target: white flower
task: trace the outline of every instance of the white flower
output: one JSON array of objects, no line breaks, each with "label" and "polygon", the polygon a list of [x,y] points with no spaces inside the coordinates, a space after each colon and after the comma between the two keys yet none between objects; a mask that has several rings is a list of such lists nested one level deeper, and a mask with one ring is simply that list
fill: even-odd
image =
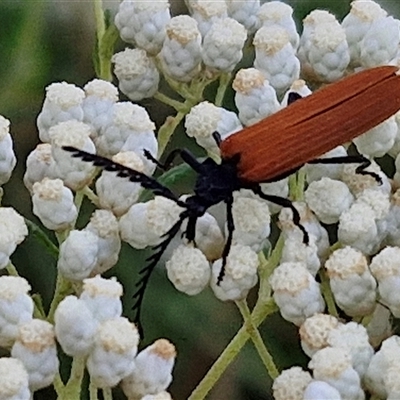
[{"label": "white flower", "polygon": [[92,382],[97,387],[103,388],[116,386],[121,380],[130,374],[135,370],[135,357],[139,340],[139,334],[137,328],[124,317],[120,317],[107,320],[100,324],[94,338],[94,344],[89,354],[86,365]]},{"label": "white flower", "polygon": [[9,258],[16,248],[25,238],[28,234],[28,230],[23,217],[18,214],[12,207],[0,207],[0,269],[5,268],[10,261]]},{"label": "white flower", "polygon": [[217,282],[220,276],[222,265],[222,259],[215,261],[212,266],[211,287],[216,297],[224,302],[229,300],[236,301],[244,299],[247,295],[251,288],[255,286],[258,280],[257,272],[258,264],[258,260],[257,253],[253,251],[250,247],[237,244],[231,246],[230,251],[227,257],[223,278],[221,282]]},{"label": "white flower", "polygon": [[376,282],[369,269],[366,258],[361,252],[350,247],[347,247],[337,250],[332,253],[325,265],[330,282],[330,286],[336,302],[338,306],[344,310],[347,315],[354,316],[363,316],[372,313],[376,305]]},{"label": "white flower", "polygon": [[273,391],[274,400],[303,399],[303,395],[305,390],[308,385],[312,380],[310,373],[303,370],[299,367],[294,367],[282,371],[280,375],[275,379],[272,387]]},{"label": "white flower", "polygon": [[211,103],[206,101],[204,101],[191,108],[190,112],[186,115],[185,124],[186,132],[189,137],[194,137],[197,143],[204,148],[210,153],[215,154],[219,154],[219,149],[212,135],[214,132],[218,132],[223,140],[225,139],[233,133],[242,129],[242,126],[236,114],[221,107],[218,107]]},{"label": "white flower", "polygon": [[200,72],[201,66],[201,35],[196,20],[187,15],[179,15],[172,18],[166,26],[166,31],[167,35],[164,41],[163,46],[158,56],[165,73],[174,79],[181,82],[188,82]]},{"label": "white flower", "polygon": [[159,339],[151,345],[147,347],[138,354],[135,360],[135,368],[133,372],[122,381],[122,388],[126,396],[130,398],[138,398],[150,394],[156,394],[166,389],[172,381],[172,371],[176,355],[175,346],[165,339]]},{"label": "white flower", "polygon": [[6,400],[30,400],[33,396],[29,389],[28,382],[28,375],[21,361],[14,358],[2,357],[4,358],[0,358],[0,398]]},{"label": "white flower", "polygon": [[350,354],[352,361],[352,365],[362,379],[365,374],[367,369],[367,368],[374,353],[372,346],[370,345],[367,331],[365,327],[355,322],[350,322],[346,324],[340,324],[329,332],[327,343],[332,347],[344,349]]},{"label": "white flower", "polygon": [[378,282],[378,289],[382,303],[386,305],[391,311],[395,317],[400,317],[400,247],[386,247],[373,258],[370,265],[371,272]]},{"label": "white flower", "polygon": [[109,210],[102,210],[95,210],[88,224],[84,229],[85,231],[89,231],[95,234],[98,238],[98,249],[96,266],[92,271],[92,275],[103,273],[113,267],[117,263],[121,246],[121,240],[119,234],[119,226],[116,218]]},{"label": "white flower", "polygon": [[66,239],[61,245],[59,254],[58,265],[59,272],[68,279],[75,280],[81,280],[89,276],[97,264],[99,251],[99,240],[97,235],[92,232],[85,230],[72,230]]},{"label": "white flower", "polygon": [[247,35],[246,29],[238,22],[231,18],[224,18],[214,22],[203,38],[202,57],[204,64],[210,68],[222,72],[231,72],[242,57],[242,51]]},{"label": "white flower", "polygon": [[295,262],[287,262],[279,265],[274,271],[270,278],[270,283],[274,292],[273,297],[279,308],[283,318],[297,325],[301,325],[307,318],[317,313],[324,312],[325,304],[320,291],[319,285],[303,263]]},{"label": "white flower", "polygon": [[328,314],[320,314],[318,313],[306,319],[300,327],[299,332],[301,341],[300,343],[303,350],[310,358],[319,350],[328,346],[328,339],[330,332],[340,324],[338,319]]},{"label": "white flower", "polygon": [[249,68],[245,69],[241,69],[238,71],[232,84],[233,89],[236,91],[235,98],[235,104],[239,111],[239,120],[246,126],[251,125],[269,116],[280,109],[280,107],[275,90],[269,83],[264,76],[263,73],[255,68]]},{"label": "white flower", "polygon": [[192,13],[192,17],[197,21],[199,30],[201,33],[202,37],[204,37],[214,23],[218,21],[227,17],[227,6],[225,1],[197,0],[191,3]]},{"label": "white flower", "polygon": [[162,236],[178,221],[179,215],[183,210],[173,201],[157,195],[153,200],[151,200],[146,203],[138,203],[133,205],[126,214],[119,219],[119,224],[121,239],[129,243],[132,247],[140,249],[150,246],[154,246],[158,244],[163,240]]},{"label": "white flower", "polygon": [[352,367],[351,362],[351,358],[348,352],[340,348],[326,347],[316,352],[312,358],[308,365],[313,371],[313,375],[314,379],[323,381],[327,383],[338,390],[343,400],[359,400],[364,399],[364,393],[361,388],[360,383],[360,378],[356,371]]},{"label": "white flower", "polygon": [[290,42],[295,51],[298,48],[299,42],[299,35],[297,31],[295,22],[292,16],[294,10],[290,6],[281,1],[269,1],[261,6],[257,14],[261,26],[275,26],[277,25],[285,29],[289,35]]},{"label": "white flower", "polygon": [[84,356],[88,354],[94,342],[94,336],[97,330],[98,323],[95,319],[92,313],[86,305],[85,302],[73,296],[67,296],[61,301],[56,310],[54,316],[56,337],[62,348],[65,353],[70,356]]},{"label": "white flower", "polygon": [[77,217],[78,213],[77,209],[74,203],[74,198],[71,190],[63,185],[63,181],[59,179],[54,179],[44,178],[42,181],[33,183],[32,192],[33,213],[38,216],[45,227],[51,230],[58,231],[64,230],[72,227]]},{"label": "white flower", "polygon": [[304,392],[303,400],[319,400],[323,399],[336,400],[343,400],[338,390],[324,381],[314,380],[307,386]]},{"label": "white flower", "polygon": [[122,285],[114,278],[108,279],[102,278],[99,274],[93,278],[84,279],[83,284],[83,289],[79,299],[80,302],[84,304],[91,313],[96,321],[101,322],[105,320],[120,317],[122,313],[122,306],[121,297],[123,293]]},{"label": "white flower", "polygon": [[58,371],[59,365],[53,327],[50,323],[38,319],[34,319],[19,327],[19,334],[15,341],[11,350],[11,356],[21,361],[29,375],[29,387],[32,392],[48,386],[52,383],[55,376]]},{"label": "white flower", "polygon": [[110,82],[98,79],[93,79],[84,86],[85,96],[82,105],[84,113],[83,122],[84,122],[92,127],[91,138],[93,139],[98,136],[101,128],[104,124],[106,120],[106,116],[109,109],[118,99],[118,89]]},{"label": "white flower", "polygon": [[[113,214],[119,217],[127,212],[132,205],[137,201],[141,191],[141,187],[140,183],[132,182],[126,179],[122,179],[116,176],[115,172],[103,170],[96,182],[96,193],[99,198],[100,207],[111,210]],[[141,158],[133,151],[127,152],[120,152],[111,158],[113,161],[139,172],[144,172],[145,167]]]},{"label": "white flower", "polygon": [[10,178],[13,170],[16,164],[16,158],[13,149],[13,143],[12,138],[9,132],[10,121],[2,116],[0,114],[0,186],[7,182]]},{"label": "white flower", "polygon": [[71,120],[83,121],[83,115],[82,102],[84,98],[84,91],[76,86],[65,82],[56,82],[58,83],[53,83],[46,88],[46,96],[42,110],[38,116],[37,120],[37,124],[39,132],[39,136],[42,142],[49,142],[50,138],[49,129],[61,122]]},{"label": "white flower", "polygon": [[258,11],[260,7],[260,0],[252,0],[242,1],[230,0],[226,0],[227,8],[229,17],[233,18],[240,23],[252,34],[256,29],[258,24],[257,10]]},{"label": "white flower", "polygon": [[152,58],[149,58],[144,50],[140,49],[132,49],[126,48],[124,51],[114,54],[111,61],[115,64],[114,68],[114,72],[119,81],[119,87],[122,92],[133,101],[138,101],[152,96],[157,92],[159,81],[159,73]]},{"label": "white flower", "polygon": [[34,305],[32,300],[28,293],[31,288],[27,281],[24,278],[11,276],[0,276],[0,345],[3,347],[10,347],[15,340],[18,334],[19,326],[32,320]]},{"label": "white flower", "polygon": [[326,177],[319,180],[311,182],[306,191],[305,192],[305,199],[309,207],[317,216],[320,221],[326,224],[332,224],[338,222],[340,215],[345,211],[349,209],[354,200],[354,198],[347,186],[347,185],[340,181],[331,179]]},{"label": "white flower", "polygon": [[52,165],[54,162],[51,151],[51,146],[48,142],[37,145],[37,146],[28,156],[26,162],[26,169],[23,180],[26,187],[29,191],[33,191],[32,190],[33,183],[41,181],[44,177],[52,178],[54,174],[52,170]]},{"label": "white flower", "polygon": [[253,42],[255,49],[255,56],[254,65],[257,69],[261,70],[270,84],[274,87],[278,94],[284,93],[291,85],[295,80],[299,79],[300,69],[300,63],[290,42],[290,38],[288,32],[283,28],[277,25],[274,25],[269,27],[265,26],[260,28],[255,34]]},{"label": "white flower", "polygon": [[210,280],[211,272],[210,266],[204,254],[198,249],[191,246],[180,245],[173,252],[172,256],[165,266],[169,280],[173,283],[176,289],[189,295],[195,295],[201,292],[208,284]]},{"label": "white flower", "polygon": [[145,50],[149,53],[153,55],[157,54],[160,50],[165,37],[165,26],[170,19],[169,4],[168,0],[160,0],[153,2],[148,2],[136,0],[125,0],[120,3],[118,11],[115,17],[115,24],[118,29],[123,40]]}]

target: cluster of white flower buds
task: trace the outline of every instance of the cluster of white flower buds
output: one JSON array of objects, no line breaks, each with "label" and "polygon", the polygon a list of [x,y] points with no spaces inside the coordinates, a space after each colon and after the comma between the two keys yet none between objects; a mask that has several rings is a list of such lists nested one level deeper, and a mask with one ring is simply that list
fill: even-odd
[{"label": "cluster of white flower buds", "polygon": [[[223,251],[229,229],[218,207],[200,217],[195,225],[195,243],[187,243],[185,223],[165,255],[167,277],[180,292],[195,296],[208,286],[220,301],[242,301],[258,282],[259,253],[270,245],[271,215],[279,212],[278,221],[284,240],[280,262],[268,278],[272,296],[283,318],[299,327],[302,348],[310,359],[308,373],[297,366],[284,371],[274,381],[273,392],[276,399],[363,399],[366,391],[382,398],[394,399],[399,396],[400,338],[392,335],[391,319],[400,315],[400,112],[354,140],[357,151],[373,161],[367,169],[372,175],[356,173],[357,164],[309,164],[300,169],[306,185],[303,200],[294,203],[310,241],[305,245],[303,232],[293,223],[293,211],[270,204],[244,189],[235,194],[232,209],[234,231],[222,281]],[[60,245],[57,265],[60,276],[79,291],[62,299],[54,310],[54,322],[33,318],[34,304],[28,293],[31,287],[22,277],[0,276],[0,345],[10,350],[10,358],[0,358],[0,397],[6,399],[30,399],[31,393],[51,384],[58,374],[57,342],[73,360],[83,359],[94,387],[111,388],[119,384],[129,399],[171,398],[167,392],[176,353],[173,344],[162,338],[138,353],[139,335],[136,326],[122,316],[122,287],[116,280],[99,277],[117,263],[123,240],[138,250],[159,245],[184,210],[175,201],[159,196],[140,203],[141,184],[124,180],[109,171],[97,171],[93,165],[73,157],[62,147],[70,146],[113,159],[117,163],[150,176],[157,167],[149,155],[157,159],[160,146],[155,133],[156,127],[145,108],[129,101],[119,101],[117,86],[96,78],[81,88],[66,82],[53,83],[46,88],[46,96],[36,124],[41,142],[27,158],[24,182],[32,197],[33,211],[46,228],[56,233]],[[341,24],[330,12],[315,10],[304,19],[303,34],[298,35],[291,7],[277,0],[260,5],[260,0],[187,1],[190,15],[171,16],[168,0],[151,1],[122,0],[114,19],[122,40],[134,46],[112,55],[119,90],[133,102],[155,96],[183,113],[185,133],[216,160],[220,152],[213,133],[218,131],[222,140],[286,107],[291,92],[307,97],[313,89],[365,68],[399,64],[400,23],[372,0],[355,0]],[[10,266],[10,256],[29,232],[23,218],[12,208],[0,207],[0,270]],[[7,119],[0,116],[0,197],[16,163]],[[217,80],[231,79],[237,113],[203,99],[203,86]],[[98,207],[82,230],[75,227],[81,202],[85,195]],[[260,185],[265,194],[288,197],[290,179]],[[389,178],[372,158],[389,155],[394,160],[395,174]],[[160,82],[167,82],[186,102],[171,99],[161,92]],[[347,157],[348,146],[339,146],[321,157]],[[243,60],[246,42],[254,47],[254,61]],[[347,323],[338,318],[338,310],[349,319]],[[339,242],[331,249],[333,236]],[[246,68],[238,69],[242,60]]]}]

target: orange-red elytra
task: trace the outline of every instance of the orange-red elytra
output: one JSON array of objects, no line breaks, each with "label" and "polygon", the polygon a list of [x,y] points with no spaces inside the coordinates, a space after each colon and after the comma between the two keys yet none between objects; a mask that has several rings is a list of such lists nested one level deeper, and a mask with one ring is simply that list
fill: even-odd
[{"label": "orange-red elytra", "polygon": [[[276,181],[298,169],[307,162],[340,163],[359,163],[357,173],[373,175],[379,181],[378,175],[364,171],[371,161],[362,156],[350,156],[319,160],[314,160],[337,146],[358,136],[382,122],[400,110],[400,77],[396,66],[384,66],[370,69],[352,75],[336,83],[329,85],[309,96],[294,102],[284,109],[252,126],[232,135],[220,143],[221,155],[221,163],[217,164],[212,158],[200,162],[186,149],[175,151],[167,158],[167,165],[177,154],[198,173],[193,195],[181,200],[166,187],[159,183],[156,179],[102,157],[70,147],[63,148],[74,156],[135,182],[157,195],[163,196],[176,202],[183,209],[177,221],[164,236],[162,242],[158,245],[143,271],[135,297],[138,320],[145,289],[151,273],[174,236],[178,233],[184,221],[188,220],[185,235],[189,242],[195,242],[196,222],[210,207],[224,201],[227,207],[227,227],[228,234],[222,256],[223,260],[219,281],[223,280],[225,263],[232,243],[234,227],[232,211],[233,193],[243,188],[249,189],[262,198],[292,210],[294,223],[303,233],[304,242],[308,244],[308,233],[302,225],[298,211],[288,199],[263,193],[259,183]],[[164,167],[147,152],[146,156],[154,161],[160,168]]]},{"label": "orange-red elytra", "polygon": [[238,172],[240,178],[249,182],[261,182],[270,181],[305,164],[339,145],[351,140],[382,122],[400,110],[400,77],[396,66],[383,66],[370,69],[354,74],[335,83],[331,84],[296,102],[267,118],[229,137],[220,144],[221,155],[224,160],[239,155]]}]

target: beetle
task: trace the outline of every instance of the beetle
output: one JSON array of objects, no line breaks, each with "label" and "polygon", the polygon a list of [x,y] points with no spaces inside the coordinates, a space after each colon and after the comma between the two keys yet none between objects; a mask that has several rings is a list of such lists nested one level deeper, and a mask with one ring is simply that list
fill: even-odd
[{"label": "beetle", "polygon": [[145,152],[145,156],[162,168],[171,163],[178,154],[198,174],[194,189],[194,194],[182,201],[169,189],[153,178],[100,156],[88,153],[72,147],[63,147],[74,156],[109,171],[114,171],[118,176],[140,184],[143,188],[151,190],[155,194],[171,199],[184,209],[178,219],[165,235],[161,243],[154,247],[154,253],[147,259],[148,263],[141,272],[142,276],[137,285],[135,308],[137,312],[136,319],[140,319],[140,309],[147,283],[154,268],[172,239],[179,231],[184,221],[187,220],[187,227],[184,234],[189,242],[195,242],[196,220],[203,215],[209,207],[222,202],[226,202],[228,235],[222,254],[223,263],[218,279],[219,284],[223,278],[226,261],[232,242],[234,227],[232,211],[233,193],[243,188],[249,189],[262,198],[292,210],[294,224],[302,231],[305,244],[309,241],[308,233],[300,222],[300,215],[289,199],[263,193],[259,183],[278,181],[291,174],[307,163],[359,163],[356,173],[372,175],[377,181],[381,180],[377,174],[365,170],[372,162],[362,155],[318,159],[318,157],[341,144],[349,141],[379,124],[400,110],[400,77],[398,68],[394,66],[383,66],[362,71],[327,86],[304,98],[294,93],[290,93],[287,107],[251,126],[245,128],[222,141],[217,132],[213,135],[221,150],[221,160],[219,164],[209,157],[201,162],[186,149],[173,150],[163,165],[152,157],[149,152]]}]

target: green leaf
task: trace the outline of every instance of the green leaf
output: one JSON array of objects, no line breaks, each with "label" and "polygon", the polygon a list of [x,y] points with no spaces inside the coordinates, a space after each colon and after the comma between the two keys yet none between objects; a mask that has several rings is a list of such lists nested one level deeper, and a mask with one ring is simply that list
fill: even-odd
[{"label": "green leaf", "polygon": [[50,255],[54,257],[55,259],[59,259],[58,258],[59,251],[57,247],[50,239],[47,235],[38,225],[26,218],[25,217],[25,222],[27,225],[29,230],[29,234],[35,237],[35,238],[39,243],[43,245]]}]

